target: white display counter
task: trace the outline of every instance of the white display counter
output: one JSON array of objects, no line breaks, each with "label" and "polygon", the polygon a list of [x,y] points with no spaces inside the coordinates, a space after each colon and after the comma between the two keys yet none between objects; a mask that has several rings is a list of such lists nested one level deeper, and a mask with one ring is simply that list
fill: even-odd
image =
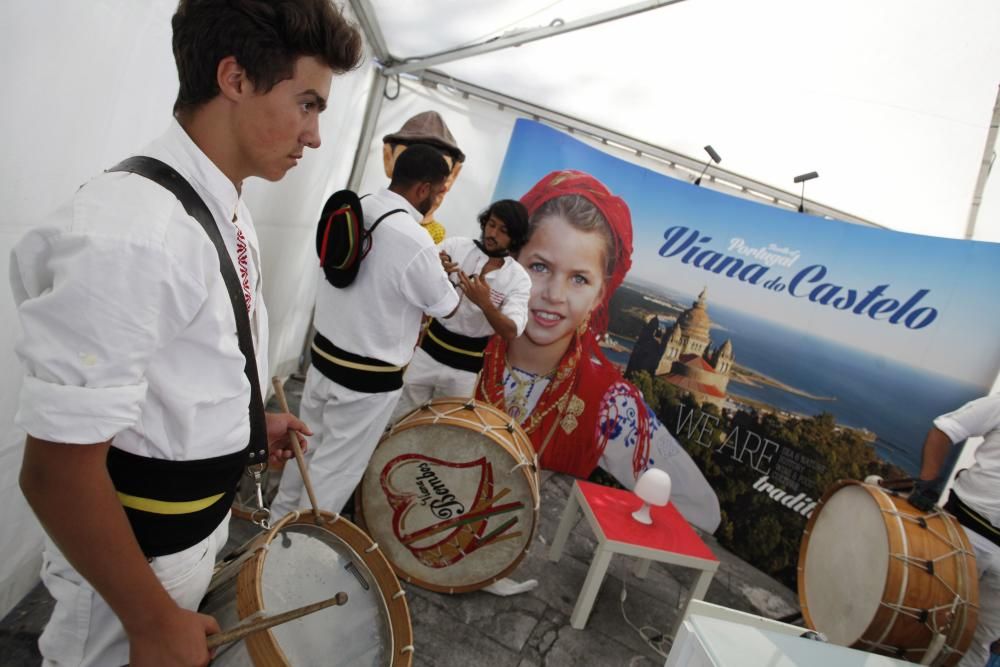
[{"label": "white display counter", "polygon": [[665,667],[912,667],[912,663],[796,636],[784,631],[769,630],[751,625],[691,613],[679,628]]}]

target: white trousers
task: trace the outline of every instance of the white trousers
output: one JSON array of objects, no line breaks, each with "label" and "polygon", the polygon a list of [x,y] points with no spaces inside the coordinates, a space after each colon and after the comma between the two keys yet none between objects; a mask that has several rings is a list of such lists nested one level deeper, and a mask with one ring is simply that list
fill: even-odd
[{"label": "white trousers", "polygon": [[974,531],[966,529],[966,533],[975,551],[979,581],[979,611],[978,624],[971,645],[957,667],[984,667],[989,656],[989,645],[1000,638],[1000,547]]},{"label": "white trousers", "polygon": [[[364,474],[370,458],[386,427],[393,409],[398,401],[401,390],[383,393],[367,393],[351,390],[326,378],[314,366],[310,366],[307,373],[298,417],[315,432],[305,456],[311,482],[320,508],[339,513]],[[274,521],[294,510],[309,507],[309,501],[300,472],[294,461],[289,461],[284,468],[278,491],[271,507],[271,516]]]},{"label": "white trousers", "polygon": [[[52,541],[46,538],[41,578],[56,602],[49,621],[39,639],[39,648],[43,658],[43,667],[119,667],[129,662],[129,644],[121,622],[105,601],[93,588],[68,562]],[[228,539],[229,516],[227,516],[210,536],[193,546],[178,553],[154,558],[150,566],[166,590],[181,608],[197,610],[211,580],[216,558]]]},{"label": "white trousers", "polygon": [[474,392],[478,375],[477,373],[452,368],[437,361],[421,348],[417,348],[404,376],[404,385],[401,398],[389,421],[395,423],[419,406],[436,397],[471,397]]}]

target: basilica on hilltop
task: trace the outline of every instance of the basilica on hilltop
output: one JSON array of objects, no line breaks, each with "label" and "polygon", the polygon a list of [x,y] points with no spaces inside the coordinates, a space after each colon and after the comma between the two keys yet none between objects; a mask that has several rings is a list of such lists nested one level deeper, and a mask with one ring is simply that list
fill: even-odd
[{"label": "basilica on hilltop", "polygon": [[695,302],[678,317],[674,325],[664,331],[657,316],[651,316],[639,336],[629,359],[627,373],[643,370],[660,377],[681,389],[692,394],[697,401],[713,403],[721,407],[726,397],[726,391],[734,363],[733,343],[728,339],[717,347],[713,347],[710,335],[712,323],[707,311],[707,288],[702,290]]}]

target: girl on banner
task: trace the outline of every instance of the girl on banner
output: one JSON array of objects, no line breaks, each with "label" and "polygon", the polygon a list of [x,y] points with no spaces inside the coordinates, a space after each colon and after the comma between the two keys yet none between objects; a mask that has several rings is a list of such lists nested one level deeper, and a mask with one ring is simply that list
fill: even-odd
[{"label": "girl on banner", "polygon": [[524,334],[510,342],[494,335],[487,348],[476,397],[506,411],[519,421],[535,445],[542,467],[586,479],[599,465],[630,490],[643,470],[653,466],[665,470],[672,478],[671,501],[691,524],[713,533],[721,521],[718,498],[694,462],[645,403],[641,393],[606,359],[597,342],[608,328],[608,303],[631,266],[632,230],[630,213],[626,203],[589,174],[567,170],[549,173],[521,198],[530,216],[529,239],[517,257],[532,279],[528,321]]}]

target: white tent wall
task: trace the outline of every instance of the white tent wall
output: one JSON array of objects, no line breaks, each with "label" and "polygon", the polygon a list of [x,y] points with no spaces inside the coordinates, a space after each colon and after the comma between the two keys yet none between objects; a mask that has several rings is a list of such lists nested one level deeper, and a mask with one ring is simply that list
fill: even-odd
[{"label": "white tent wall", "polygon": [[[170,19],[177,6],[176,0],[103,0],[83,3],[66,0],[54,3],[17,0],[0,5],[4,39],[0,40],[0,76],[7,86],[1,133],[4,150],[0,160],[0,180],[3,184],[0,220],[0,276],[9,274],[9,251],[27,229],[44,224],[47,217],[93,175],[140,149],[167,129],[178,85],[172,53]],[[346,185],[358,139],[373,68],[370,61],[359,70],[334,79],[329,108],[321,117],[322,147],[307,154],[298,167],[277,185],[254,178],[247,182],[245,196],[254,218],[261,244],[266,303],[270,314],[270,359],[272,372],[285,375],[296,368],[313,306],[315,263],[312,241],[318,210],[329,193]],[[23,372],[14,352],[18,321],[6,278],[0,292],[0,402],[0,555],[0,616],[6,613],[37,580],[43,534],[17,485],[24,435],[13,424]]]}]

